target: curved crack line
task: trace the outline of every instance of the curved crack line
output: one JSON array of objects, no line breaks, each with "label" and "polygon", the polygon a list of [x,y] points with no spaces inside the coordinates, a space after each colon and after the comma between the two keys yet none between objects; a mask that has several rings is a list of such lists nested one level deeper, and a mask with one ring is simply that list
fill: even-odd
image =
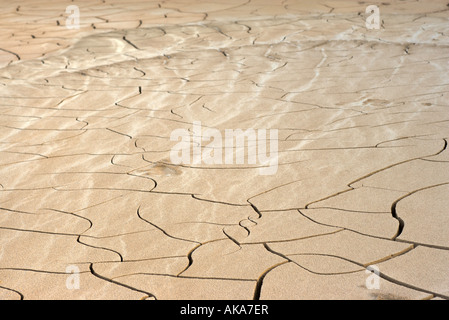
[{"label": "curved crack line", "polygon": [[363,264],[363,268],[364,267],[368,270],[370,266],[384,262],[403,255],[418,247],[413,244],[408,247],[404,248],[404,249],[397,252],[389,255],[383,258],[378,259],[370,262],[368,263]]},{"label": "curved crack line", "polygon": [[[208,170],[240,170],[257,169],[266,168],[270,166],[268,165],[256,166],[223,166],[219,167],[213,166],[199,166],[180,164],[175,164],[167,162],[162,161],[158,161],[154,162],[146,159],[143,159],[143,160],[152,164],[162,164],[168,166],[178,167],[191,169]],[[300,161],[296,161],[288,163],[281,163],[277,165],[279,166],[283,166],[291,164],[299,163],[300,162],[305,162],[302,160],[298,160]],[[166,152],[170,150],[164,150],[162,151],[146,151],[147,153],[150,152]]]},{"label": "curved crack line", "polygon": [[255,279],[235,278],[213,277],[208,277],[186,276],[181,276],[170,274],[155,273],[147,272],[138,272],[136,273],[126,274],[115,277],[112,279],[116,279],[124,277],[139,275],[159,276],[163,277],[167,277],[184,279],[205,280],[210,280],[229,281],[238,281],[249,282],[253,282],[257,281]]},{"label": "curved crack line", "polygon": [[174,112],[174,109],[172,109],[171,108],[170,113],[182,119],[185,118],[180,115]]},{"label": "curved crack line", "polygon": [[[239,221],[238,226],[246,231],[246,237],[247,237],[251,234],[250,227],[247,227],[242,224],[245,221],[250,221],[252,224],[257,225],[257,222],[253,221],[250,215],[248,218],[243,220]],[[262,215],[259,209],[253,204],[248,199],[247,201],[251,207],[257,214],[258,215],[256,219],[261,219]],[[232,241],[237,245],[239,246],[239,251],[241,248],[241,244],[235,239],[226,233],[225,229],[223,227],[222,231],[225,235],[228,238]],[[241,205],[244,206],[249,206],[247,205]]]},{"label": "curved crack line", "polygon": [[20,300],[24,300],[24,295],[20,292],[16,290],[2,286],[0,284],[0,288],[2,289],[16,293],[18,296],[19,294]]},{"label": "curved crack line", "polygon": [[[145,154],[142,155],[143,160],[149,163],[154,164],[162,164],[168,166],[179,167],[191,169],[208,170],[240,170],[257,169],[268,168],[270,165],[265,165],[243,166],[244,165],[238,166],[223,166],[219,167],[211,166],[199,166],[180,164],[175,164],[167,162],[161,161],[153,161],[145,159]],[[296,160],[291,162],[279,163],[278,166],[285,166],[293,164],[296,164],[307,161],[305,160]],[[285,151],[286,152],[305,151],[303,150],[291,150],[289,151]],[[149,152],[166,152],[165,150],[163,151],[146,151]],[[279,153],[285,152],[283,151],[279,151]]]},{"label": "curved crack line", "polygon": [[133,47],[138,50],[140,50],[139,48],[126,38],[126,36],[123,36],[122,39],[126,42]]},{"label": "curved crack line", "polygon": [[23,211],[10,209],[6,208],[0,207],[0,210],[16,213],[20,213],[30,215],[39,215],[38,213],[30,212]]},{"label": "curved crack line", "polygon": [[124,261],[124,260],[122,255],[117,251],[112,249],[101,247],[94,246],[86,243],[83,243],[80,238],[82,237],[82,235],[78,235],[77,240],[77,242],[88,247],[90,247],[96,249],[109,251],[118,255],[121,263],[122,262]]},{"label": "curved crack line", "polygon": [[76,120],[78,122],[85,123],[85,125],[78,130],[83,130],[85,127],[89,125],[89,122],[88,121],[80,120],[79,117],[76,117],[75,121]]},{"label": "curved crack line", "polygon": [[216,113],[216,111],[212,110],[207,107],[206,106],[205,102],[202,106],[202,108],[208,110],[210,112]]},{"label": "curved crack line", "polygon": [[248,216],[247,220],[248,220],[254,224],[254,225],[258,225],[258,223],[257,222],[253,220],[251,216]]},{"label": "curved crack line", "polygon": [[24,229],[9,227],[0,226],[0,229],[7,230],[23,232],[37,233],[42,234],[52,235],[59,236],[68,236],[75,237],[79,236],[79,234],[73,233],[74,234],[67,233],[63,233],[44,231],[40,230]]},{"label": "curved crack line", "polygon": [[200,243],[199,244],[189,251],[187,255],[188,263],[188,265],[180,272],[176,275],[178,277],[183,273],[187,271],[191,266],[193,263],[193,258],[192,256],[195,250],[196,250],[204,244]]},{"label": "curved crack line", "polygon": [[188,260],[188,265],[180,272],[175,276],[182,278],[187,276],[181,276],[181,274],[182,274],[188,270],[193,264],[194,260],[193,259],[193,253],[202,246],[210,243],[215,242],[226,240],[225,238],[221,239],[216,239],[204,242],[205,243],[200,243],[188,252],[187,256]]},{"label": "curved crack line", "polygon": [[240,243],[235,239],[226,233],[225,228],[223,228],[222,231],[225,236],[235,244],[239,247],[239,250],[242,248]]},{"label": "curved crack line", "polygon": [[200,242],[192,240],[180,238],[169,234],[163,229],[155,224],[143,218],[140,213],[140,205],[137,210],[137,216],[143,221],[149,224],[160,231],[166,236],[172,239],[188,242],[192,243],[201,244]]},{"label": "curved crack line", "polygon": [[392,240],[396,240],[401,234],[403,231],[405,224],[404,220],[398,216],[397,211],[397,204],[402,200],[412,195],[421,191],[441,186],[445,185],[449,185],[449,181],[445,183],[441,183],[436,185],[429,186],[415,190],[401,197],[394,202],[391,207],[391,211],[393,218],[394,218],[399,222],[399,226],[397,232],[393,237]]},{"label": "curved crack line", "polygon": [[403,243],[406,243],[414,245],[415,247],[420,246],[442,250],[449,250],[449,247],[445,246],[436,245],[424,243],[422,243],[414,241],[400,239],[396,239],[395,241]]},{"label": "curved crack line", "polygon": [[338,196],[345,193],[355,190],[356,188],[352,186],[354,184],[370,177],[376,174],[387,170],[400,165],[410,162],[418,160],[422,160],[424,158],[435,156],[436,156],[442,153],[447,147],[448,143],[446,139],[442,139],[444,140],[444,145],[442,149],[436,153],[431,155],[414,158],[402,161],[385,167],[374,171],[359,178],[353,181],[346,185],[350,188],[333,194],[318,200],[313,201],[305,205],[305,209],[309,209],[309,207],[313,204],[327,200]]},{"label": "curved crack line", "polygon": [[133,176],[139,178],[150,180],[153,182],[154,182],[154,186],[150,191],[150,192],[154,190],[154,188],[155,190],[158,184],[156,180],[150,177],[144,176],[134,174],[130,173],[133,171],[126,173],[126,175]]},{"label": "curved crack line", "polygon": [[109,128],[105,128],[105,129],[117,134],[128,137],[129,139],[133,139],[131,138],[133,137],[127,134],[122,133]]},{"label": "curved crack line", "polygon": [[[379,271],[376,271],[379,273],[378,276],[383,279],[395,284],[401,286],[414,290],[426,293],[434,296],[440,298],[444,299],[449,300],[449,296],[445,295],[435,292],[422,288],[403,282],[395,279]],[[370,271],[374,271],[369,268],[365,269]]]},{"label": "curved crack line", "polygon": [[260,300],[261,293],[263,282],[268,273],[276,268],[285,264],[289,263],[291,261],[285,261],[281,262],[272,266],[262,273],[257,280],[253,295],[253,300],[258,301]]},{"label": "curved crack line", "polygon": [[[120,233],[112,235],[99,236],[85,235],[81,235],[86,238],[98,240],[109,239],[113,238],[126,236],[129,235],[133,235],[138,234],[151,232],[153,230],[139,230],[141,231],[136,231],[130,232]],[[126,260],[129,261],[131,260]]]},{"label": "curved crack line", "polygon": [[147,74],[142,70],[138,69],[139,68],[134,67],[133,69],[137,71],[142,73],[142,77],[143,77]]},{"label": "curved crack line", "polygon": [[[150,258],[132,259],[128,259],[122,262],[114,261],[103,261],[95,262],[95,264],[116,264],[118,263],[123,264],[139,262],[152,261],[161,260],[172,259],[185,258],[185,255],[177,255],[173,256],[169,256],[155,257]],[[90,262],[81,262],[84,263],[92,263]]]},{"label": "curved crack line", "polygon": [[[311,273],[317,275],[340,275],[356,273],[365,270],[365,268],[373,264],[364,265],[356,261],[343,257],[335,255],[330,254],[312,253],[301,253],[299,254],[290,254],[287,256],[317,256],[328,257],[342,260],[348,262],[357,266],[361,268],[359,269],[350,271],[336,272],[316,272],[301,266],[302,268]],[[299,264],[293,261],[293,263],[294,263],[300,266]]]},{"label": "curved crack line", "polygon": [[233,223],[220,223],[205,221],[184,221],[186,222],[181,222],[173,223],[177,225],[188,224],[203,224],[219,226],[235,226],[235,224]]},{"label": "curved crack line", "polygon": [[376,148],[379,148],[380,145],[383,144],[387,143],[400,141],[404,140],[417,138],[426,136],[430,136],[428,135],[416,135],[414,136],[409,136],[401,137],[393,139],[391,139],[383,141],[380,142],[375,145]]},{"label": "curved crack line", "polygon": [[277,240],[272,240],[257,242],[249,242],[243,244],[245,245],[249,245],[275,243],[295,242],[296,241],[302,240],[319,237],[322,237],[338,233],[344,231],[344,229],[338,229],[336,230],[331,232],[325,233],[316,234],[308,236],[306,236],[298,238],[287,239]]},{"label": "curved crack line", "polygon": [[156,300],[157,300],[156,296],[150,293],[145,291],[125,284],[106,277],[99,274],[95,271],[93,267],[93,263],[90,263],[89,267],[91,274],[100,279],[126,288],[137,292],[144,293],[146,296],[143,298],[153,298]]},{"label": "curved crack line", "polygon": [[13,52],[6,49],[0,48],[0,51],[3,51],[13,55],[17,58],[18,62],[19,61],[21,60],[20,56],[16,53]]},{"label": "curved crack line", "polygon": [[[29,230],[13,228],[5,227],[0,227],[0,229],[12,230],[16,231],[29,232],[37,233],[54,235],[63,236],[72,236],[72,237],[76,236],[77,238],[76,240],[78,244],[84,245],[91,248],[109,251],[114,253],[118,255],[120,259],[120,263],[124,261],[123,257],[119,252],[112,249],[101,247],[94,246],[83,242],[81,241],[81,237],[82,237],[84,233],[91,229],[93,225],[92,221],[87,218],[81,216],[74,213],[64,211],[55,209],[46,209],[53,211],[66,214],[71,215],[89,222],[89,227],[81,233],[79,234],[58,233],[52,232],[43,231],[35,230]],[[93,238],[95,237],[88,236],[84,236],[89,238]]]},{"label": "curved crack line", "polygon": [[82,131],[85,132],[90,129],[68,129],[50,128],[23,128],[15,127],[7,125],[1,125],[1,127],[12,129],[20,131],[42,131],[61,132]]},{"label": "curved crack line", "polygon": [[378,236],[370,234],[363,233],[359,231],[350,228],[327,224],[325,223],[319,222],[311,218],[302,212],[298,209],[297,210],[300,214],[314,223],[325,226],[330,227],[340,228],[342,229],[338,231],[342,231],[344,230],[348,231],[353,232],[360,235],[376,239],[385,240],[391,241],[391,240],[404,243],[411,244],[412,244],[414,249],[418,246],[421,246],[438,249],[443,250],[449,250],[449,247],[434,245],[430,244],[420,243],[412,241],[400,239],[395,239]]},{"label": "curved crack line", "polygon": [[[397,285],[401,286],[418,291],[430,294],[434,296],[439,297],[445,299],[449,299],[449,296],[438,293],[422,288],[412,285],[403,282],[395,279],[383,273],[379,272],[378,276],[383,279]],[[283,263],[291,262],[301,268],[309,272],[313,273],[312,271],[307,269],[283,254],[275,251],[272,249],[265,243],[264,246],[269,252],[287,260]],[[369,271],[373,272],[371,266],[367,266],[359,263],[355,261],[347,260],[364,268]],[[399,253],[398,255],[406,254],[412,250],[407,250],[409,251]],[[259,291],[260,293],[260,288]]]},{"label": "curved crack line", "polygon": [[281,257],[282,258],[286,260],[276,264],[272,266],[262,273],[257,280],[255,290],[254,288],[253,300],[257,300],[256,301],[260,300],[260,298],[263,282],[268,273],[278,267],[287,263],[295,263],[291,259],[280,253],[274,252],[271,248],[270,249],[266,243],[263,243],[264,248],[271,253]]},{"label": "curved crack line", "polygon": [[360,235],[369,237],[382,240],[391,240],[393,239],[389,238],[368,234],[363,233],[359,231],[345,227],[340,226],[336,225],[332,225],[320,222],[317,221],[313,219],[305,214],[299,209],[296,210],[303,216],[314,223],[318,224],[323,226],[336,228],[340,228],[341,229],[337,231],[344,231],[344,230],[348,231],[353,232]]},{"label": "curved crack line", "polygon": [[86,232],[92,228],[93,226],[93,224],[91,220],[87,218],[71,212],[55,209],[49,208],[45,208],[42,210],[47,210],[56,212],[66,214],[71,215],[86,221],[89,223],[89,227],[86,230],[79,234],[80,235],[84,234]]},{"label": "curved crack line", "polygon": [[246,236],[247,238],[250,234],[251,233],[248,227],[247,227],[242,224],[244,221],[248,221],[248,219],[245,219],[238,222],[240,223],[238,225],[245,230],[247,234]]},{"label": "curved crack line", "polygon": [[247,201],[255,212],[256,212],[258,216],[257,219],[261,219],[262,218],[262,214],[260,210],[252,203],[249,200],[249,198]]},{"label": "curved crack line", "polygon": [[420,160],[428,162],[441,163],[449,163],[449,160],[443,161],[445,160],[436,160],[424,159],[420,159]]},{"label": "curved crack line", "polygon": [[[250,200],[257,197],[275,190],[279,188],[281,188],[291,184],[302,181],[301,179],[296,179],[298,180],[291,181],[277,186],[269,189],[269,190],[264,191],[252,196],[251,197],[247,199],[247,203],[248,201],[250,204]],[[256,207],[255,211],[257,209]]]},{"label": "curved crack line", "polygon": [[[328,209],[337,211],[341,211],[355,213],[374,215],[377,214],[387,214],[391,212],[389,211],[364,211],[347,209],[334,207],[328,207],[324,206],[326,207],[317,207],[306,209],[308,210],[313,210]],[[306,208],[293,208],[288,210],[284,210],[282,211],[297,210],[304,209]],[[396,191],[405,193],[407,191],[393,190]],[[390,191],[392,190],[388,189],[386,190]]]},{"label": "curved crack line", "polygon": [[0,153],[8,153],[22,155],[29,155],[38,156],[45,159],[49,159],[49,157],[38,153],[29,153],[25,152],[9,151],[0,151]]},{"label": "curved crack line", "polygon": [[145,148],[143,147],[138,147],[137,143],[138,141],[137,137],[134,143],[135,148],[140,149],[142,150],[142,154],[143,153],[147,152]]},{"label": "curved crack line", "polygon": [[352,188],[352,185],[374,175],[378,173],[406,163],[411,162],[416,160],[420,160],[423,158],[425,158],[439,155],[440,154],[447,148],[447,143],[446,139],[443,139],[444,143],[444,145],[442,149],[436,153],[431,155],[419,157],[402,161],[383,168],[372,172],[368,174],[349,183],[348,186]]},{"label": "curved crack line", "polygon": [[442,139],[444,140],[444,145],[441,151],[436,154],[431,156],[421,157],[420,160],[424,160],[431,161],[433,160],[424,159],[426,158],[433,157],[437,156],[441,154],[446,150],[448,146],[448,142],[446,138]]},{"label": "curved crack line", "polygon": [[237,204],[233,203],[225,202],[214,200],[200,198],[196,195],[194,194],[190,194],[193,199],[201,201],[209,202],[213,203],[226,205],[233,206],[244,207],[249,206],[246,204]]},{"label": "curved crack line", "polygon": [[[120,259],[120,262],[123,262],[123,256],[117,251],[107,248],[102,247],[98,247],[91,245],[85,243],[81,241],[81,238],[85,232],[86,232],[92,228],[93,224],[91,220],[85,217],[78,215],[74,213],[55,209],[46,209],[49,210],[74,216],[76,217],[84,220],[88,222],[89,223],[89,227],[81,233],[77,235],[77,243],[96,249],[104,250],[112,252],[118,255]],[[89,236],[85,236],[85,237],[94,238],[94,237]],[[83,210],[85,209],[80,209]]]},{"label": "curved crack line", "polygon": [[[22,271],[27,272],[31,272],[48,274],[61,275],[67,275],[67,272],[57,271],[40,270],[36,269],[24,268],[6,267],[8,268],[0,268],[0,270]],[[84,273],[88,273],[88,271],[81,271],[80,274]]]}]

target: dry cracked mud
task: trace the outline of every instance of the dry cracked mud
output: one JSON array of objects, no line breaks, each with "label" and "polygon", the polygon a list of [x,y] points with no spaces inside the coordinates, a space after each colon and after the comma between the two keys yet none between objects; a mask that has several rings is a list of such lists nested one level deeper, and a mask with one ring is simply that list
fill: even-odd
[{"label": "dry cracked mud", "polygon": [[[449,299],[449,149],[449,104],[449,8],[446,1],[349,1],[237,0],[203,1],[181,0],[151,1],[7,1],[0,6],[0,299]],[[179,128],[191,131],[193,122],[201,122],[203,129],[278,129],[278,167],[275,175],[259,175],[260,164],[175,164],[170,161],[171,133]],[[379,5],[382,24],[379,30],[367,30],[365,9],[369,4]],[[79,5],[80,29],[66,29],[66,6]],[[76,275],[80,287],[69,287]],[[367,285],[377,279],[377,287]]]}]

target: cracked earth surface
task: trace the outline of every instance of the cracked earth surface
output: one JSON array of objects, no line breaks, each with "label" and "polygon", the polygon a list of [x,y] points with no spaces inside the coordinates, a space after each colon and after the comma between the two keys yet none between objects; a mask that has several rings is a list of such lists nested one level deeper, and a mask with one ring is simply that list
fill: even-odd
[{"label": "cracked earth surface", "polygon": [[[448,1],[309,1],[235,0],[196,3],[192,1],[102,1],[10,1],[1,4],[0,99],[0,299],[449,299],[449,160],[448,139],[449,55]],[[179,128],[191,130],[193,121],[201,121],[204,128],[231,129],[277,129],[279,133],[279,168],[275,175],[259,176],[257,165],[174,165],[170,162],[171,132]],[[365,29],[365,7],[370,4],[380,5],[382,22],[381,30]],[[66,5],[79,4],[81,29],[69,30],[64,27]],[[66,287],[68,265],[79,268],[80,289],[71,291]],[[366,287],[372,264],[380,270],[379,289]]]}]

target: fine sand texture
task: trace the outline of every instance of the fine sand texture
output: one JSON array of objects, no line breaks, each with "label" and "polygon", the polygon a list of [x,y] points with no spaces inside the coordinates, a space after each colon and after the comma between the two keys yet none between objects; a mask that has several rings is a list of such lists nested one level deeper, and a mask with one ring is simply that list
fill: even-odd
[{"label": "fine sand texture", "polygon": [[[0,299],[241,299],[245,300],[310,299],[449,299],[449,28],[448,0],[388,1],[314,0],[189,0],[133,1],[115,0],[91,1],[9,0],[0,3],[0,249]],[[224,157],[228,147],[225,132],[238,129],[278,134],[261,150],[259,141],[247,139],[244,162],[174,162],[171,155],[179,140],[171,138],[174,132],[187,132],[189,150]],[[261,154],[277,144],[275,172],[260,174],[268,167]],[[365,12],[369,4],[379,7],[379,28],[371,29],[366,23],[375,12]],[[79,8],[79,28],[73,28],[73,11],[65,11],[70,4]],[[223,143],[217,139],[203,140],[206,132],[222,133]],[[250,150],[257,145],[257,161],[250,162]]]}]

